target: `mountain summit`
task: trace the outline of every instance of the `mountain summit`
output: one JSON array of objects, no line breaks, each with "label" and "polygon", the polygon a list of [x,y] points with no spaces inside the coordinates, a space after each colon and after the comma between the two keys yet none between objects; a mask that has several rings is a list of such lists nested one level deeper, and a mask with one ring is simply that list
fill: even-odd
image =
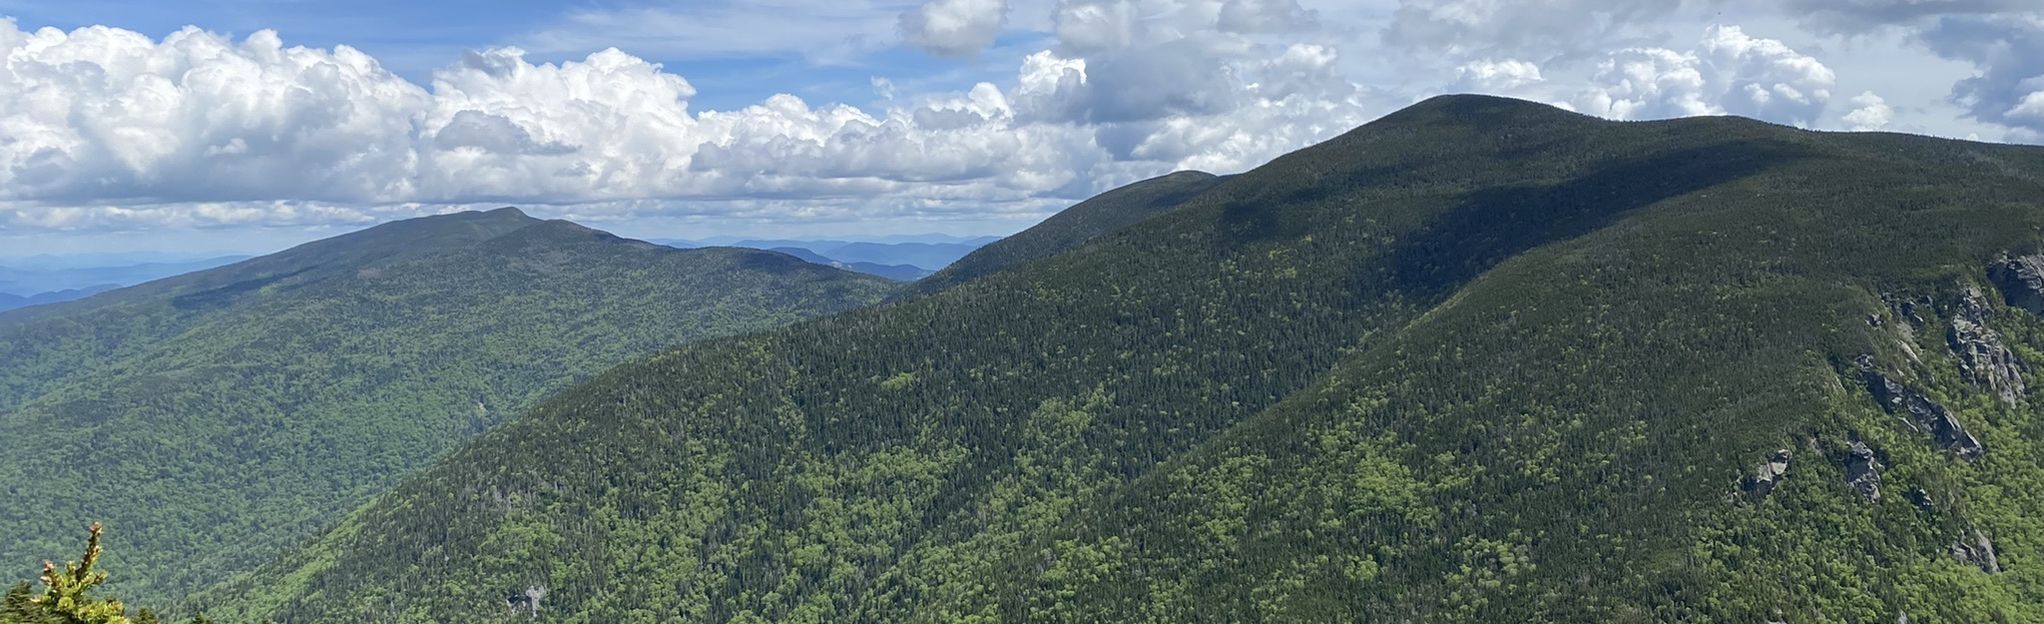
[{"label": "mountain summit", "polygon": [[898,303],[742,338],[683,347],[564,392],[380,497],[304,550],[208,594],[232,616],[275,622],[473,621],[520,613],[564,621],[1100,622],[1393,621],[2021,621],[2044,610],[2031,567],[2043,554],[2044,420],[2021,381],[2044,351],[2044,319],[2021,305],[2043,297],[2044,150],[1894,135],[1817,133],[1728,117],[1616,124],[1520,101],[1440,97],[1235,177],[1189,180],[1188,193],[1021,255],[991,248],[959,264],[987,270]]},{"label": "mountain summit", "polygon": [[[674,250],[504,208],[399,221],[229,265],[60,304],[0,313],[0,489],[19,494],[0,507],[0,559],[37,562],[60,553],[77,517],[105,521],[122,574],[118,590],[146,598],[178,597],[203,581],[265,561],[426,463],[573,382],[665,346],[778,326],[873,303],[892,289],[888,282],[759,251],[730,249]],[[75,492],[74,496],[29,496],[30,491]]]}]

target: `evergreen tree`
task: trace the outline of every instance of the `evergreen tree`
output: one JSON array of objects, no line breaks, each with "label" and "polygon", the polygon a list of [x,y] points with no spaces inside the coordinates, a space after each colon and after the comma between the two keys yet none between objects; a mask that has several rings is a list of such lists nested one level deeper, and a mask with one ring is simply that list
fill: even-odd
[{"label": "evergreen tree", "polygon": [[[103,553],[101,524],[95,522],[90,528],[85,553],[80,560],[66,563],[61,570],[53,563],[45,562],[40,579],[45,588],[41,595],[35,595],[28,583],[17,583],[0,601],[0,624],[158,624],[161,620],[154,611],[141,608],[133,618],[128,617],[126,606],[117,598],[92,596],[91,592],[108,579],[108,573],[98,568],[98,561]],[[211,622],[201,614],[190,620],[191,624],[207,624]]]}]

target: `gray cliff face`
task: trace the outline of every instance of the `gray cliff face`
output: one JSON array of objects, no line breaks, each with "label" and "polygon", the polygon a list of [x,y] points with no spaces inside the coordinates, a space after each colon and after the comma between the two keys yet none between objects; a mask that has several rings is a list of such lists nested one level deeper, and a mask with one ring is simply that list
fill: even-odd
[{"label": "gray cliff face", "polygon": [[1854,441],[1849,449],[1845,469],[1846,483],[1850,486],[1869,502],[1878,502],[1880,498],[1880,477],[1879,470],[1881,466],[1874,451],[1862,442]]},{"label": "gray cliff face", "polygon": [[1932,400],[1925,395],[1873,370],[1862,370],[1862,376],[1870,392],[1883,409],[1891,414],[1906,416],[1905,422],[1912,430],[1928,433],[1938,445],[1967,460],[1977,459],[1985,451],[1984,447],[1953,415],[1948,409]]},{"label": "gray cliff face", "polygon": [[1992,540],[1977,528],[1970,528],[1967,536],[1953,543],[1949,550],[1950,554],[1961,562],[1976,566],[1990,574],[1996,574],[2002,571],[1998,558],[1997,550]]},{"label": "gray cliff face", "polygon": [[2004,256],[1989,264],[1988,273],[1990,279],[2001,292],[2008,305],[2025,309],[2034,314],[2044,315],[2044,253],[2019,256]]},{"label": "gray cliff face", "polygon": [[1987,326],[1987,321],[1993,310],[1978,290],[1968,289],[1951,319],[1947,334],[1947,342],[1957,359],[1961,374],[1967,381],[1986,388],[2007,403],[2015,404],[2026,392],[2024,374],[2026,367],[2006,345],[2000,333]]}]

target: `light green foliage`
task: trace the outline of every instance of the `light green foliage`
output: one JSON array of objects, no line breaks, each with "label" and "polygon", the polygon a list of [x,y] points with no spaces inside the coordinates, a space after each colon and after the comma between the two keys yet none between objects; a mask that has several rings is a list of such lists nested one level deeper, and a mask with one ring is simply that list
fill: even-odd
[{"label": "light green foliage", "polygon": [[223,268],[140,286],[65,305],[0,314],[0,491],[54,493],[10,496],[0,508],[0,560],[25,561],[60,547],[63,518],[101,518],[114,530],[118,592],[149,602],[167,603],[199,585],[251,568],[321,530],[401,477],[553,393],[602,370],[670,345],[773,327],[874,303],[892,289],[882,280],[808,264],[772,253],[732,249],[673,250],[507,211],[459,214],[395,223]]}]

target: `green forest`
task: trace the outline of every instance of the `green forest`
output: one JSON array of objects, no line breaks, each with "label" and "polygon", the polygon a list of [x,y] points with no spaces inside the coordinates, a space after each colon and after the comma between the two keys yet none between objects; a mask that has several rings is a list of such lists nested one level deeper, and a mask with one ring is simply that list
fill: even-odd
[{"label": "green forest", "polygon": [[505,210],[406,220],[233,265],[65,304],[0,313],[0,465],[0,561],[35,562],[72,550],[77,527],[98,520],[108,528],[107,567],[121,571],[109,585],[132,599],[160,604],[216,580],[222,571],[250,569],[316,534],[398,479],[559,390],[617,364],[689,341],[764,329],[878,302],[894,288],[886,282],[765,252],[733,249],[674,250]]},{"label": "green forest", "polygon": [[[2044,354],[2044,150],[1893,134],[1813,132],[1729,116],[1618,123],[1502,97],[1444,95],[1236,176],[1178,173],[1103,194],[905,288],[763,252],[662,252],[558,222],[493,231],[500,212],[411,224],[418,236],[478,238],[460,249],[415,254],[408,239],[356,256],[367,236],[318,250],[351,263],[272,264],[44,317],[0,316],[0,334],[27,323],[64,323],[0,379],[0,435],[46,441],[0,459],[10,501],[0,521],[23,536],[0,552],[27,563],[76,552],[79,526],[106,520],[107,557],[95,526],[82,559],[23,579],[0,608],[0,622],[498,622],[1725,622],[2043,622],[2044,403],[2030,397]],[[205,495],[161,489],[193,476],[158,474],[165,458],[204,473]],[[670,257],[625,271],[566,252]]]},{"label": "green forest", "polygon": [[302,549],[189,600],[226,621],[889,622],[2044,621],[2037,569],[2044,424],[2019,381],[2044,351],[2044,328],[2012,266],[2037,251],[2044,222],[2044,150],[1895,135],[1817,133],[1730,117],[1619,124],[1512,99],[1438,97],[1238,176],[1157,179],[1088,208],[1136,213],[1045,224],[1067,230],[988,250],[887,305],[666,351],[563,391],[377,497]]}]

